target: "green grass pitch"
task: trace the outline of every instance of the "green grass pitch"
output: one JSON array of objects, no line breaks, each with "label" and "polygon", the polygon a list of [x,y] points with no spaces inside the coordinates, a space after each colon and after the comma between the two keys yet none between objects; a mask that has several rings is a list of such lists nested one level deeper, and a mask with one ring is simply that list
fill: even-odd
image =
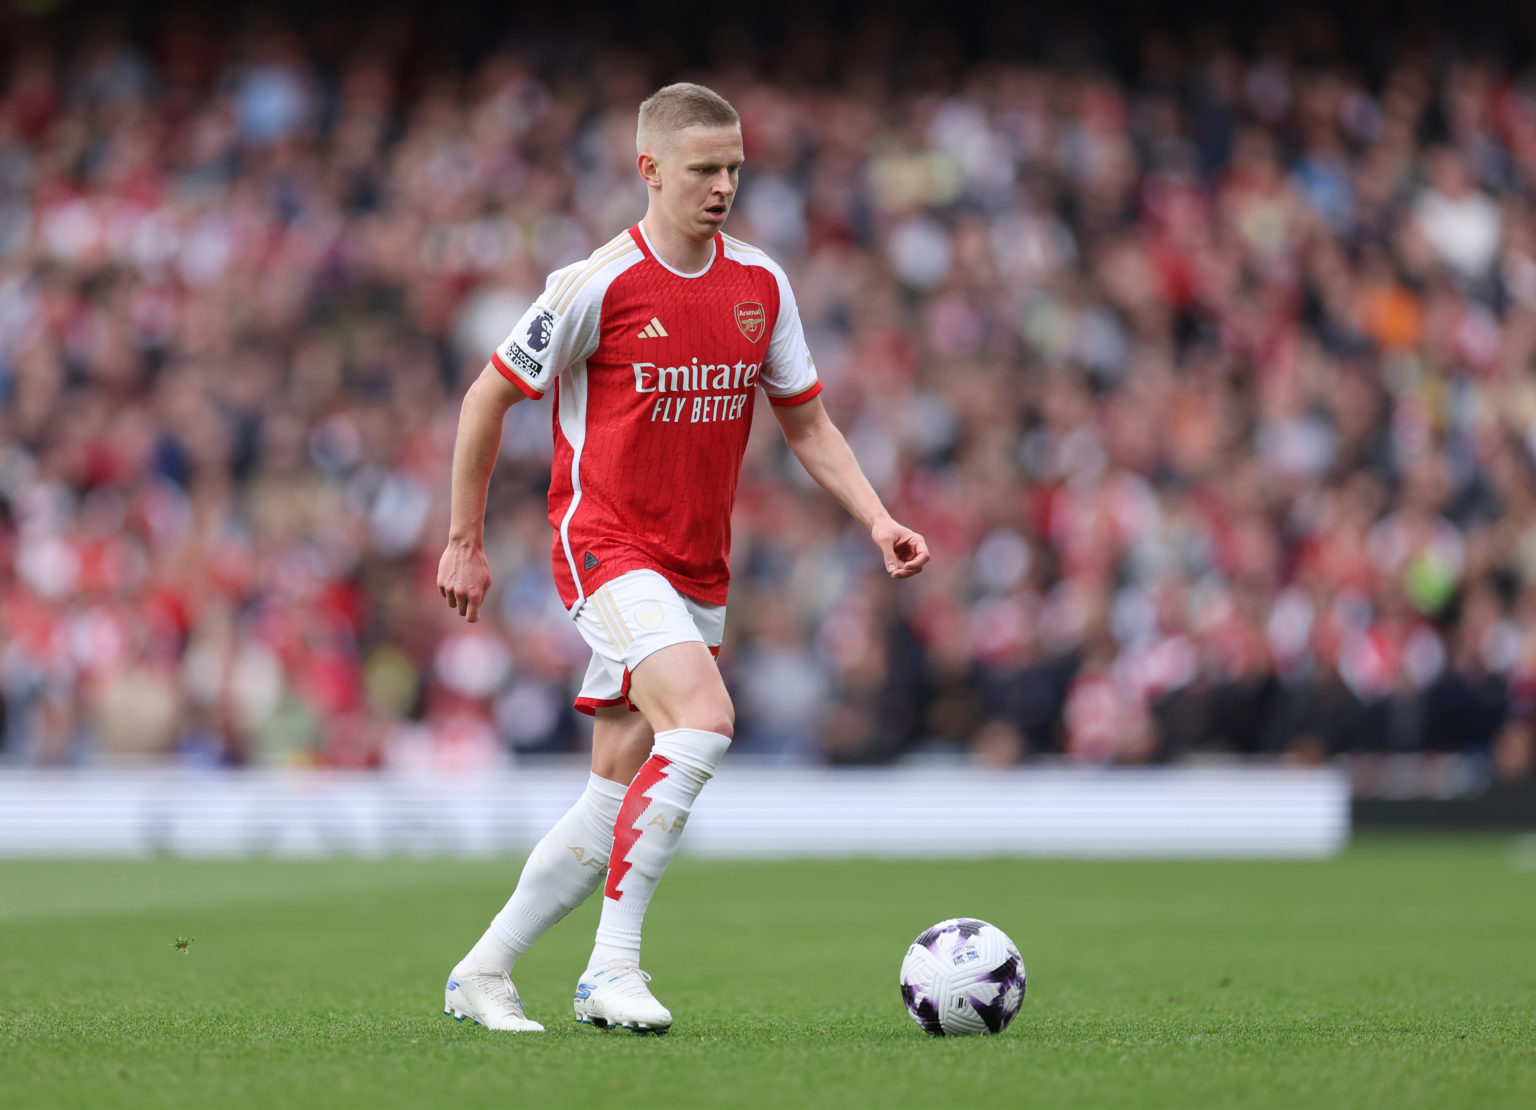
[{"label": "green grass pitch", "polygon": [[[650,913],[645,963],[678,1023],[665,1039],[574,1025],[569,1000],[595,924],[595,899],[550,933],[515,975],[531,1015],[550,1025],[545,1036],[494,1034],[441,1016],[444,974],[504,899],[521,861],[0,863],[0,1107],[110,1107],[722,1107],[1453,1107],[1536,1106],[1536,864],[1510,840],[1371,839],[1328,862],[861,861],[728,863],[679,858]],[[954,914],[985,917],[1009,931],[1025,955],[1030,985],[1020,1018],[997,1038],[929,1039],[905,1015],[894,979],[906,945],[922,927]]]}]

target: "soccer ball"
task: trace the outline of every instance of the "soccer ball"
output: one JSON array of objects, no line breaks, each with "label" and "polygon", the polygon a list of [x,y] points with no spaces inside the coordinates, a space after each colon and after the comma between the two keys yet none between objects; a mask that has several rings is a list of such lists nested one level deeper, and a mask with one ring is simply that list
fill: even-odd
[{"label": "soccer ball", "polygon": [[1007,935],[991,924],[972,918],[956,918],[942,921],[921,933],[909,948],[901,966],[900,985],[907,1011],[924,1031],[935,1036],[998,1033],[1005,1029],[1019,1011],[1026,989],[1025,967],[1017,947]]}]

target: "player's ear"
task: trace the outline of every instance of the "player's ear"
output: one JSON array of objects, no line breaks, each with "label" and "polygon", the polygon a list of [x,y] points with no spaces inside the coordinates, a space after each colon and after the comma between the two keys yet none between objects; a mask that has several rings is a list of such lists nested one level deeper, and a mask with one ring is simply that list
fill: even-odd
[{"label": "player's ear", "polygon": [[648,186],[654,188],[658,188],[662,185],[659,169],[659,161],[655,155],[648,151],[643,151],[638,154],[637,161],[638,172]]}]

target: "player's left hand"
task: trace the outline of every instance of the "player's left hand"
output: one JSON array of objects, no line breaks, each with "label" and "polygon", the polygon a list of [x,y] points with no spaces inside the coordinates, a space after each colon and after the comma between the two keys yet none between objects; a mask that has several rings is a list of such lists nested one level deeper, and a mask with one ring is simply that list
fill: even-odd
[{"label": "player's left hand", "polygon": [[928,547],[922,535],[888,517],[884,517],[871,527],[871,537],[881,551],[888,573],[894,578],[905,578],[917,574],[930,559]]}]

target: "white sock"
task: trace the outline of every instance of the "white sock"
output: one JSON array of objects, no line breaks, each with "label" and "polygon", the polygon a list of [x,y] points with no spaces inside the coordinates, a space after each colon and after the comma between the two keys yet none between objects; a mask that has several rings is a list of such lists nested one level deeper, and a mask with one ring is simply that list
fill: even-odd
[{"label": "white sock", "polygon": [[626,785],[592,775],[581,796],[534,848],[525,864],[514,893],[482,937],[455,968],[455,973],[473,968],[510,971],[519,959],[546,930],[583,902],[600,885],[612,846],[613,829],[625,795]]},{"label": "white sock", "polygon": [[657,733],[652,753],[629,787],[615,825],[613,853],[590,967],[597,967],[612,960],[638,963],[643,918],[661,877],[674,854],[693,803],[730,744],[729,736],[697,729],[675,729]]}]

